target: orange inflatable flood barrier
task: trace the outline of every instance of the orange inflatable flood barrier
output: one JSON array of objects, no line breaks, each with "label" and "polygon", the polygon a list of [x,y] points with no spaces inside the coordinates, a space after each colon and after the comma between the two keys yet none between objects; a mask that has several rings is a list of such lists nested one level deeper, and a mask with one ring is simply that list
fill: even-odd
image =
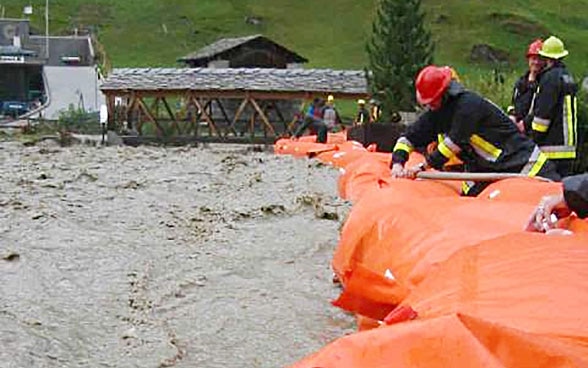
[{"label": "orange inflatable flood barrier", "polygon": [[368,331],[356,333],[339,339],[317,352],[295,364],[291,368],[405,367],[588,367],[588,320],[585,309],[588,302],[588,238],[585,234],[564,236],[519,232],[492,239],[461,249],[428,273],[426,277],[386,319],[392,323]]},{"label": "orange inflatable flood barrier", "polygon": [[[413,290],[435,266],[462,248],[474,245],[483,240],[490,239],[512,232],[520,232],[526,223],[534,206],[525,203],[489,202],[482,206],[476,199],[453,196],[439,198],[415,198],[397,203],[385,213],[381,213],[376,220],[359,223],[347,232],[343,231],[333,259],[333,268],[340,278],[344,286],[342,294],[334,304],[344,309],[381,320],[383,311],[381,303],[383,296],[390,298],[391,304],[396,303],[404,297],[404,293],[396,296],[393,291],[398,289],[396,285],[400,286],[402,290]],[[382,282],[372,289],[374,275],[378,275]],[[391,288],[390,293],[384,293],[387,283]],[[362,280],[369,273],[370,283]],[[371,304],[374,300],[373,311]]]},{"label": "orange inflatable flood barrier", "polygon": [[[324,145],[304,141],[295,143],[296,149],[279,147],[275,151],[316,158],[341,170],[338,184],[339,196],[355,203],[341,231],[340,240],[333,257],[332,267],[342,284],[342,293],[332,304],[356,314],[359,330],[367,330],[340,339],[292,367],[443,367],[448,366],[521,367],[588,366],[588,321],[583,312],[587,301],[588,222],[573,216],[558,221],[558,228],[572,230],[571,235],[525,233],[523,229],[535,207],[543,196],[562,192],[561,184],[526,178],[507,179],[492,183],[476,198],[459,197],[460,181],[391,179],[389,166],[391,155],[372,152],[353,141]],[[425,159],[413,153],[407,167]]]},{"label": "orange inflatable flood barrier", "polygon": [[336,149],[336,145],[332,144],[327,144],[311,142],[298,141],[294,141],[287,138],[283,138],[278,140],[274,144],[274,153],[279,154],[286,154],[291,155],[297,157],[308,157],[310,152],[315,152],[317,153]]}]

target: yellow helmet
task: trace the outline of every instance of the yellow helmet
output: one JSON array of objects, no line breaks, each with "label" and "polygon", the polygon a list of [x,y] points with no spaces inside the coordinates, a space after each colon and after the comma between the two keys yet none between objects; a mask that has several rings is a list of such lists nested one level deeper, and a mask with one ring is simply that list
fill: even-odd
[{"label": "yellow helmet", "polygon": [[542,56],[547,58],[554,59],[559,59],[567,56],[569,52],[565,48],[563,42],[558,38],[554,36],[550,36],[547,40],[544,41],[542,46],[538,53]]},{"label": "yellow helmet", "polygon": [[359,105],[365,105],[365,100],[363,99],[358,99],[357,102]]},{"label": "yellow helmet", "polygon": [[327,102],[333,102],[334,100],[334,96],[332,95],[328,95],[327,100]]}]

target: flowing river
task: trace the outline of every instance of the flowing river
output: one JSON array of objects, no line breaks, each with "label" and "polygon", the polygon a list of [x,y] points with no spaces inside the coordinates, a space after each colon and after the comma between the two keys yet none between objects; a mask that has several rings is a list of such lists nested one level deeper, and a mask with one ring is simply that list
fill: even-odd
[{"label": "flowing river", "polygon": [[81,145],[63,148],[46,141],[31,147],[15,141],[0,142],[0,367],[285,367],[355,328],[353,318],[329,304],[340,292],[332,283],[330,263],[341,226],[351,206],[336,196],[338,171],[310,160],[275,155],[249,146],[215,145],[204,147],[94,147]]}]

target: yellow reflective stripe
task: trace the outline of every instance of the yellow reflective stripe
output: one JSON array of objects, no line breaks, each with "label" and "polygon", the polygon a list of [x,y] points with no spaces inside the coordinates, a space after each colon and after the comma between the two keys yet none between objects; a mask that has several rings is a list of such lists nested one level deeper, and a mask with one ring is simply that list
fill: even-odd
[{"label": "yellow reflective stripe", "polygon": [[450,159],[455,156],[454,152],[446,145],[444,141],[443,141],[438,144],[438,150],[442,155],[448,159]]},{"label": "yellow reflective stripe", "polygon": [[574,96],[573,101],[573,132],[574,146],[576,145],[577,137],[577,116],[578,112],[577,107],[577,98],[578,97]]},{"label": "yellow reflective stripe", "polygon": [[[478,135],[475,134],[471,136],[470,141],[476,151],[480,154],[479,149],[496,160],[501,154],[502,150],[498,148]],[[486,158],[484,154],[481,154],[481,156]]]},{"label": "yellow reflective stripe", "polygon": [[442,141],[445,139],[445,135],[443,134],[438,134],[437,137],[438,143],[444,142]]},{"label": "yellow reflective stripe", "polygon": [[534,130],[542,133],[547,132],[547,131],[549,127],[548,125],[543,125],[534,121],[533,121],[532,125],[532,129]]},{"label": "yellow reflective stripe", "polygon": [[547,155],[544,153],[540,153],[537,159],[537,160],[531,168],[528,174],[529,177],[533,177],[537,175],[539,171],[540,171],[547,160]]},{"label": "yellow reflective stripe", "polygon": [[565,144],[572,146],[574,145],[574,128],[573,124],[572,103],[572,99],[571,95],[566,95],[564,98],[564,107],[563,107],[566,112],[564,115],[566,119],[565,118],[564,124],[566,124],[566,128],[564,134]]},{"label": "yellow reflective stripe", "polygon": [[474,186],[475,182],[469,181],[463,181],[462,183],[461,190],[462,194],[467,195],[468,193],[471,189]]},{"label": "yellow reflective stripe", "polygon": [[547,158],[552,159],[575,159],[576,157],[576,152],[574,151],[562,151],[558,152],[544,152]]},{"label": "yellow reflective stripe", "polygon": [[406,143],[398,142],[397,142],[394,147],[393,151],[395,151],[400,150],[405,151],[410,154],[412,152],[413,148],[407,144]]}]

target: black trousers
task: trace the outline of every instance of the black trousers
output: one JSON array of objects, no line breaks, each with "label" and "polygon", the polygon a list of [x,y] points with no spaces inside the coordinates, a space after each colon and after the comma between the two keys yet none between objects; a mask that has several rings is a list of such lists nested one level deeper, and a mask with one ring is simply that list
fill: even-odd
[{"label": "black trousers", "polygon": [[327,141],[328,126],[322,121],[319,121],[306,118],[296,131],[295,136],[298,137],[309,127],[316,133],[317,137],[316,142],[319,143],[326,143]]}]

